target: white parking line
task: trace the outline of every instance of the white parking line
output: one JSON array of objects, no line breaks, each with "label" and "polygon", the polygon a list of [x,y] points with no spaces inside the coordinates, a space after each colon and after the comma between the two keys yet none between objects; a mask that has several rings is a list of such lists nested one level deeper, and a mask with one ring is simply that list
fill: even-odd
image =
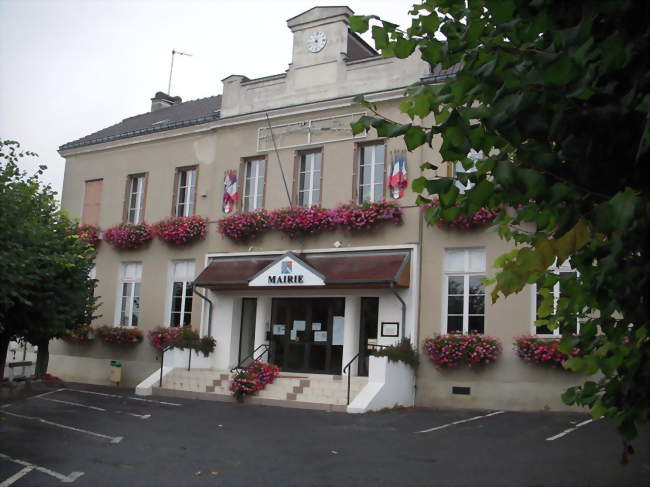
[{"label": "white parking line", "polygon": [[43,400],[75,406],[89,409],[101,412],[111,412],[119,414],[124,414],[136,417],[142,419],[148,419],[152,415],[148,414],[143,415],[134,413],[119,411],[110,411],[106,409],[95,406],[88,405],[80,403],[73,402],[60,400],[46,397],[38,396],[33,397]]},{"label": "white parking line", "polygon": [[37,421],[39,422],[57,427],[74,431],[90,435],[95,437],[107,439],[112,443],[118,443],[122,441],[123,437],[114,437],[107,435],[102,434],[83,429],[61,424],[57,423],[37,417],[30,416],[9,412],[7,410],[3,410],[2,413],[8,415],[20,418]]},{"label": "white parking line", "polygon": [[455,425],[459,424],[473,421],[493,416],[505,413],[503,411],[496,411],[485,415],[477,416],[470,418],[456,421],[439,426],[415,432],[416,433],[426,433],[434,431],[439,430]]},{"label": "white parking line", "polygon": [[0,487],[7,487],[11,485],[15,482],[29,473],[33,470],[33,467],[25,467],[15,474],[8,478],[0,484]]},{"label": "white parking line", "polygon": [[546,441],[553,441],[562,437],[574,431],[578,428],[595,421],[601,418],[596,418],[598,419],[589,419],[577,424],[573,427],[565,430],[558,434],[548,438],[546,438]]},{"label": "white parking line", "polygon": [[172,406],[182,406],[182,404],[147,399],[131,396],[104,393],[93,391],[82,390],[74,389],[64,389],[62,390],[69,391],[102,396],[117,398],[134,400],[143,402],[154,403]]},{"label": "white parking line", "polygon": [[[0,458],[27,467],[7,479],[0,485],[0,487],[8,486],[32,470],[36,470],[53,477],[64,483],[71,483],[84,474],[84,472],[72,472],[67,476],[55,471],[31,463],[24,460],[16,459],[2,453],[0,453]],[[22,472],[24,472],[20,477],[16,476]],[[25,472],[28,469],[30,470]]]},{"label": "white parking line", "polygon": [[64,389],[66,388],[62,388],[47,392],[31,397],[42,397],[58,392],[66,390]]}]

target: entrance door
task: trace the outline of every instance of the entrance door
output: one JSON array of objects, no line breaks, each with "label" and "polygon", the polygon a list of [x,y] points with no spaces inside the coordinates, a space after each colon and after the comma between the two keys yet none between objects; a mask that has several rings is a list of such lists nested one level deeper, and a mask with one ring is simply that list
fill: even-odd
[{"label": "entrance door", "polygon": [[344,298],[277,298],[272,300],[271,335],[271,361],[286,371],[340,374],[342,361]]},{"label": "entrance door", "polygon": [[256,314],[257,302],[257,298],[242,298],[242,307],[240,333],[239,350],[239,354],[238,363],[241,363],[242,360],[252,354],[254,349],[255,329]]},{"label": "entrance door", "polygon": [[358,376],[368,376],[369,370],[369,357],[370,353],[369,346],[377,343],[378,318],[378,310],[379,298],[375,297],[361,297],[360,327],[359,354]]}]

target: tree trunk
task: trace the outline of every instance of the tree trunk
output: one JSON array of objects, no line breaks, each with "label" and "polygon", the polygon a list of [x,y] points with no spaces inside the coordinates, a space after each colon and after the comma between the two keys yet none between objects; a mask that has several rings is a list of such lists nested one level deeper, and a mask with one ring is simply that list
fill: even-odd
[{"label": "tree trunk", "polygon": [[34,344],[38,347],[37,353],[37,357],[35,369],[35,375],[37,379],[43,377],[47,372],[48,365],[49,361],[49,340],[48,339],[40,341]]},{"label": "tree trunk", "polygon": [[0,335],[0,382],[4,376],[4,372],[9,343],[10,343],[10,339],[8,335]]}]

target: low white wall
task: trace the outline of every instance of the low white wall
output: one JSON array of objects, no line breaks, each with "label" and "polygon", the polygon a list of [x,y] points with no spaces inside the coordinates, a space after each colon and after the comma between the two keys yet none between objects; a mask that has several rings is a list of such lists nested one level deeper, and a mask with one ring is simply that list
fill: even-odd
[{"label": "low white wall", "polygon": [[217,358],[217,354],[213,352],[206,358],[200,351],[197,355],[196,351],[185,349],[186,350],[172,349],[164,353],[164,366],[169,366],[175,368],[182,368],[187,369],[189,360],[189,356],[191,352],[191,361],[190,365],[191,369],[216,369],[218,364]]},{"label": "low white wall", "polygon": [[391,362],[385,357],[378,357],[370,356],[369,361],[369,382],[354,399],[347,408],[347,413],[360,413],[398,406],[404,406],[409,407],[414,405],[415,395],[415,378],[413,369],[402,362]]},{"label": "low white wall", "polygon": [[[110,359],[61,355],[57,354],[50,354],[48,373],[58,377],[65,381],[96,384],[101,385],[115,385],[110,380]],[[135,386],[155,371],[160,369],[160,362],[125,360],[120,358],[122,366],[121,386]]]}]

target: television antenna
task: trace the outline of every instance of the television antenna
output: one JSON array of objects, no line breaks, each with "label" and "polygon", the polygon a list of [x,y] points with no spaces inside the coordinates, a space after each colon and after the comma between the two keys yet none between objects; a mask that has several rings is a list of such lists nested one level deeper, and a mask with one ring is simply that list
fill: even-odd
[{"label": "television antenna", "polygon": [[192,54],[181,52],[174,49],[172,50],[171,59],[170,73],[169,76],[168,89],[167,94],[171,96],[171,87],[173,70],[174,62],[174,58],[175,54],[192,57]]}]

